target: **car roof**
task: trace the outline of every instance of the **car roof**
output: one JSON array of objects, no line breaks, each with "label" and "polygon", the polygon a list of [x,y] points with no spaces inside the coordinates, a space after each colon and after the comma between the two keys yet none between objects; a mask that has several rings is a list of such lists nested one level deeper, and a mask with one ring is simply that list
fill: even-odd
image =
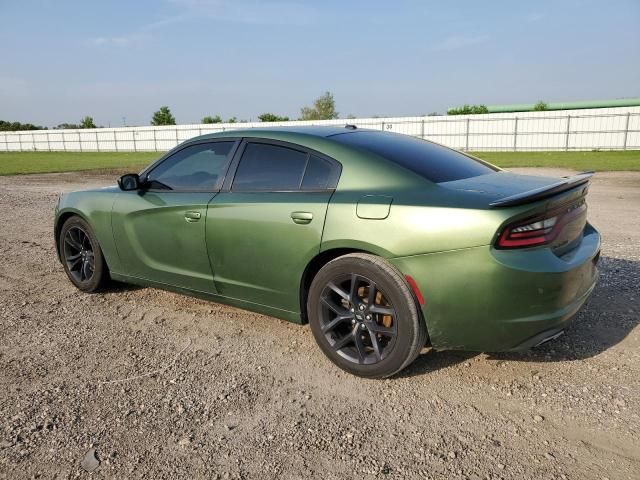
[{"label": "car roof", "polygon": [[268,138],[272,135],[285,134],[295,134],[325,138],[341,134],[357,131],[357,127],[345,123],[345,125],[327,126],[304,125],[246,128],[240,127],[210,134],[206,134],[195,138],[200,139],[226,137],[264,137]]}]

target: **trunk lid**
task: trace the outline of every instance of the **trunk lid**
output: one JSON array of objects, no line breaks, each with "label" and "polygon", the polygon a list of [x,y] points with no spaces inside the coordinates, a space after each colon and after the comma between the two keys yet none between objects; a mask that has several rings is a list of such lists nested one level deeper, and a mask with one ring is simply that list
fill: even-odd
[{"label": "trunk lid", "polygon": [[556,218],[556,224],[553,228],[550,240],[546,245],[560,257],[579,245],[587,220],[587,209],[585,199],[588,192],[588,182],[593,173],[585,173],[571,177],[559,178],[524,175],[506,172],[494,173],[452,182],[441,183],[440,186],[483,197],[486,208],[504,210],[514,214],[499,228],[499,236],[509,227],[514,228],[534,223],[538,220]]},{"label": "trunk lid", "polygon": [[571,177],[560,178],[528,175],[523,175],[502,171],[455,181],[440,183],[439,185],[446,188],[475,194],[486,198],[488,206],[498,208],[525,204],[553,196],[557,194],[587,183],[592,175],[591,171]]}]

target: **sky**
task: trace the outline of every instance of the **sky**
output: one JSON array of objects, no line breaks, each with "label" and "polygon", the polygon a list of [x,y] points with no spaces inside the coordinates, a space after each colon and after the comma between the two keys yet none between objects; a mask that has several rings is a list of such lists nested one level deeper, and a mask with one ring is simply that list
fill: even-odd
[{"label": "sky", "polygon": [[253,121],[264,111],[297,118],[301,109],[327,90],[333,93],[341,117],[425,115],[463,104],[523,103],[640,97],[640,0],[435,1],[403,0],[392,1],[202,0],[130,0],[126,1],[0,0],[0,119],[49,126],[77,122],[87,114],[100,126],[148,125],[155,109],[168,104],[178,123],[196,123],[207,114]]}]

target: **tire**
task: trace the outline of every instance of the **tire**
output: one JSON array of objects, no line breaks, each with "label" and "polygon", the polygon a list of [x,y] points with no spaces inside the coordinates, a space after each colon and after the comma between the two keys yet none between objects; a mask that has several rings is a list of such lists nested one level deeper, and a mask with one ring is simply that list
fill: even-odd
[{"label": "tire", "polygon": [[98,291],[107,281],[109,277],[108,270],[98,241],[93,231],[86,221],[76,215],[66,220],[63,225],[58,240],[59,252],[64,269],[70,281],[80,290],[87,293]]},{"label": "tire", "polygon": [[339,257],[329,262],[318,272],[311,284],[307,305],[307,312],[312,332],[320,348],[331,361],[342,369],[355,375],[370,378],[384,378],[394,375],[414,361],[427,342],[427,331],[413,294],[403,275],[394,267],[382,258],[368,254],[355,253]]}]

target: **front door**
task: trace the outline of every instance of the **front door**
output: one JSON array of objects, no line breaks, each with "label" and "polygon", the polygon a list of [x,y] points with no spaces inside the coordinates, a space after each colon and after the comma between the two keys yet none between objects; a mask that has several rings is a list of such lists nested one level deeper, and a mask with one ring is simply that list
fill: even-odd
[{"label": "front door", "polygon": [[123,192],[118,194],[113,207],[112,220],[114,236],[119,256],[126,275],[172,286],[210,293],[215,293],[212,272],[205,241],[205,230],[207,206],[220,188],[236,143],[234,140],[192,144],[177,151],[151,168],[142,178],[145,187],[139,191]]},{"label": "front door", "polygon": [[216,288],[219,294],[291,312],[299,312],[300,281],[306,265],[319,252],[327,207],[340,172],[339,165],[335,162],[294,147],[252,140],[241,146],[240,158],[232,183],[211,200],[207,213],[206,235]]}]

